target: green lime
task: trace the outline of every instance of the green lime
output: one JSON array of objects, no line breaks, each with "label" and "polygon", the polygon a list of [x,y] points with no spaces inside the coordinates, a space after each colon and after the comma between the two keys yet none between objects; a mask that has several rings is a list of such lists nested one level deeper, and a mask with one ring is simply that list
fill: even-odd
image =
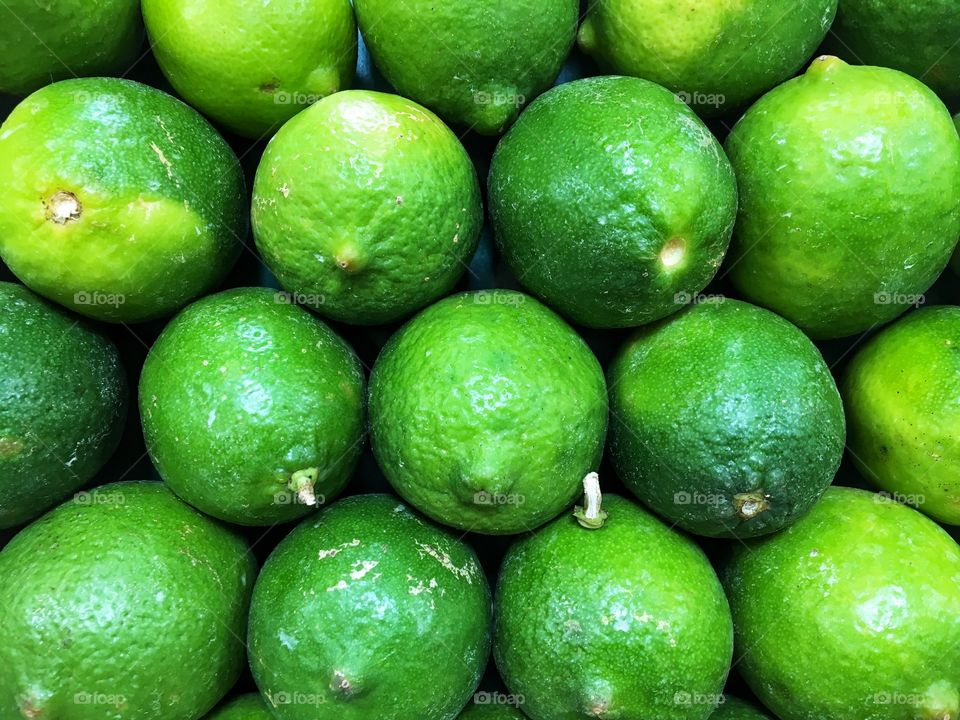
[{"label": "green lime", "polygon": [[157,61],[170,83],[192,105],[232,131],[247,137],[262,138],[306,107],[324,97],[347,87],[353,79],[357,58],[357,30],[349,0],[271,0],[267,2],[247,2],[243,0],[143,0],[143,14]]},{"label": "green lime", "polygon": [[956,101],[960,95],[960,46],[956,41],[960,34],[960,15],[953,0],[921,0],[913,2],[903,2],[899,0],[841,0],[831,35],[837,39],[831,46],[847,57],[848,61],[894,68],[916,77],[941,95],[946,102]]},{"label": "green lime", "polygon": [[139,0],[99,0],[95,2],[82,2],[78,0],[3,0],[0,7],[0,92],[24,95],[56,80],[80,76],[122,74],[136,63],[143,37],[143,28]]},{"label": "green lime", "polygon": [[492,162],[489,184],[490,210],[496,238],[510,268],[524,286],[579,324],[595,327],[625,327],[643,324],[673,313],[708,284],[723,259],[732,232],[737,202],[734,174],[718,142],[692,111],[665,89],[644,80],[622,77],[601,77],[575,81],[554,88],[533,102],[498,146]]},{"label": "green lime", "polygon": [[273,716],[270,712],[266,703],[261,695],[254,693],[239,696],[228,702],[206,716],[205,720],[273,720]]},{"label": "green lime", "polygon": [[696,305],[660,323],[639,330],[621,350],[608,371],[611,408],[611,454],[619,476],[642,501],[672,523],[697,534],[718,537],[750,537],[780,530],[808,511],[830,485],[843,457],[845,424],[841,399],[830,371],[816,347],[800,330],[773,313],[739,301],[719,299]]},{"label": "green lime", "polygon": [[0,198],[0,257],[34,291],[82,314],[104,321],[136,322],[168,314],[217,284],[237,258],[246,229],[244,180],[239,164],[231,149],[196,111],[158,90],[122,79],[95,78],[64,81],[41,89],[19,104],[0,127],[0,184],[8,189]]},{"label": "green lime", "polygon": [[810,513],[781,533],[733,546],[733,557],[723,576],[733,612],[739,671],[759,698],[783,720],[951,720],[960,714],[960,549],[945,531],[916,511],[881,496],[853,488],[831,487]]},{"label": "green lime", "polygon": [[573,504],[585,473],[595,470],[602,456],[607,422],[607,397],[602,368],[584,341],[559,317],[531,297],[508,291],[482,291],[451,296],[422,312],[399,331],[384,348],[372,371],[369,397],[371,443],[382,470],[397,492],[415,507],[436,520],[457,528],[492,534],[517,533],[537,527]]},{"label": "green lime", "polygon": [[767,94],[748,111],[729,136],[726,149],[736,170],[741,196],[739,219],[731,251],[730,276],[745,298],[775,310],[816,338],[833,338],[855,334],[890,320],[917,303],[946,266],[960,234],[960,138],[945,107],[931,91],[911,77],[887,68],[852,66],[825,55],[813,62],[806,73]]},{"label": "green lime", "polygon": [[527,716],[514,706],[509,704],[488,704],[472,703],[458,716],[457,720],[525,720]]},{"label": "green lime", "polygon": [[248,604],[256,568],[246,542],[233,532],[182,503],[159,482],[126,482],[106,485],[68,501],[21,531],[0,553],[0,635],[0,717],[13,719],[126,720],[190,719],[201,717],[227,693],[244,666],[244,637]]},{"label": "green lime", "polygon": [[140,406],[146,445],[161,476],[180,497],[210,515],[242,525],[268,525],[300,518],[339,493],[349,480],[361,451],[364,426],[364,378],[361,366],[351,348],[320,320],[290,302],[286,295],[263,288],[241,288],[209,296],[187,307],[166,327],[146,358],[140,384]]},{"label": "green lime", "polygon": [[591,511],[597,490],[588,487],[589,503],[579,520],[565,514],[540,531],[516,542],[506,554],[497,584],[494,656],[501,675],[512,692],[523,697],[523,712],[534,720],[557,720],[561,718],[618,718],[622,720],[706,720],[718,703],[731,662],[733,635],[729,608],[719,582],[705,555],[691,540],[675,532],[629,500],[607,495],[598,513]]},{"label": "green lime", "polygon": [[578,20],[578,0],[513,0],[509,3],[491,4],[482,0],[355,0],[356,12],[362,34],[378,69],[399,92],[427,106],[449,122],[487,134],[499,134],[514,121],[524,105],[553,84],[574,42]]},{"label": "green lime", "polygon": [[267,560],[255,588],[250,617],[249,648],[253,675],[276,720],[446,720],[455,717],[475,690],[489,656],[491,618],[490,591],[476,556],[467,544],[422,519],[389,495],[367,495],[345,498],[302,523],[282,541]]},{"label": "green lime", "polygon": [[21,285],[0,282],[0,528],[14,527],[32,519],[84,485],[104,465],[118,444],[126,417],[127,388],[125,376],[114,343],[75,318],[34,295]]},{"label": "green lime", "polygon": [[763,712],[755,706],[747,702],[725,694],[723,701],[717,708],[714,713],[710,716],[710,720],[771,720],[770,716]]},{"label": "green lime", "polygon": [[842,388],[850,425],[850,456],[862,474],[897,500],[912,505],[940,522],[960,525],[960,448],[957,444],[960,429],[960,307],[944,306],[925,309],[910,315],[885,329],[858,352],[846,370]]},{"label": "green lime", "polygon": [[255,178],[253,205],[253,223],[256,242],[267,264],[287,290],[325,316],[354,324],[378,324],[397,319],[448,293],[463,273],[477,245],[482,221],[480,190],[473,164],[457,138],[433,113],[399,96],[359,90],[342,92],[322,100],[287,123],[267,146]]},{"label": "green lime", "polygon": [[592,3],[579,32],[579,43],[583,50],[596,58],[602,67],[616,73],[641,77],[658,83],[677,93],[678,98],[706,116],[732,110],[785,80],[801,68],[827,34],[837,10],[837,0],[803,0],[785,3],[780,0],[740,0],[733,2],[718,0],[603,0]]}]

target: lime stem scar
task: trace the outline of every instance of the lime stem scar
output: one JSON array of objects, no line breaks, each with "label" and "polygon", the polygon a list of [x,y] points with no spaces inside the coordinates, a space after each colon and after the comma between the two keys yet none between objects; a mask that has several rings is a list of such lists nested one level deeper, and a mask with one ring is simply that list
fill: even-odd
[{"label": "lime stem scar", "polygon": [[575,509],[574,514],[580,524],[587,529],[597,529],[602,527],[608,515],[605,511],[601,509],[602,497],[599,484],[599,475],[595,472],[590,472],[583,478],[584,494],[584,507]]},{"label": "lime stem scar", "polygon": [[71,221],[75,221],[79,219],[82,213],[82,205],[76,195],[67,191],[58,191],[52,196],[47,204],[47,218],[58,224],[65,224]]}]

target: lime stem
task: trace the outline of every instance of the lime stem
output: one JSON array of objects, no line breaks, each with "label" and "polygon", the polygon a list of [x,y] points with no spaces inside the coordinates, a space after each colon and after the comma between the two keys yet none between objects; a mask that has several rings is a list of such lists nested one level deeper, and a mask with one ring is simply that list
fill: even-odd
[{"label": "lime stem", "polygon": [[309,506],[313,506],[317,505],[317,499],[314,490],[314,485],[318,479],[319,473],[318,468],[308,468],[296,471],[291,476],[289,487],[296,495],[299,501],[305,505]]},{"label": "lime stem", "polygon": [[588,529],[597,529],[602,527],[608,515],[601,507],[602,499],[598,473],[592,472],[586,475],[583,480],[584,494],[584,508],[576,508],[574,513],[580,525]]}]

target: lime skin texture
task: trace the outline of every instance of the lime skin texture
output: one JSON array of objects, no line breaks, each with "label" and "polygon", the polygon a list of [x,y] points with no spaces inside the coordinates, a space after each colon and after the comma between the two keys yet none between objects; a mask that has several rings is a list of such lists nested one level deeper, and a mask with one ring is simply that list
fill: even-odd
[{"label": "lime skin texture", "polygon": [[304,302],[324,316],[351,324],[372,325],[399,319],[449,292],[465,271],[478,242],[483,214],[478,180],[472,162],[456,136],[431,112],[402,97],[353,89],[325,98],[287,123],[267,146],[255,178],[252,215],[255,240],[264,260],[286,289],[305,298]]},{"label": "lime skin texture", "polygon": [[645,80],[623,77],[596,77],[559,85],[533,102],[497,147],[489,174],[489,203],[496,240],[509,267],[526,288],[577,323],[591,327],[614,328],[642,325],[675,312],[706,286],[721,263],[729,243],[736,214],[737,195],[733,171],[719,143],[696,115],[670,92]]},{"label": "lime skin texture", "polygon": [[273,716],[270,712],[266,702],[259,693],[251,693],[239,696],[226,703],[206,716],[204,720],[273,720]]},{"label": "lime skin texture", "polygon": [[243,668],[247,613],[256,567],[246,542],[231,530],[182,503],[160,482],[123,482],[106,485],[71,499],[22,530],[0,553],[0,630],[5,640],[0,646],[0,718],[68,718],[72,720],[155,720],[159,718],[199,719],[225,695]]},{"label": "lime skin texture", "polygon": [[0,282],[0,529],[18,526],[39,515],[88,482],[116,450],[126,417],[127,389],[126,380],[115,345],[107,338],[18,284]]},{"label": "lime skin texture", "polygon": [[557,315],[532,298],[516,292],[499,290],[462,293],[445,299],[420,313],[387,342],[371,373],[369,405],[372,449],[387,479],[405,500],[432,518],[452,527],[488,534],[510,534],[534,529],[570,506],[579,494],[584,475],[596,469],[602,456],[607,422],[607,397],[602,368],[584,341]]},{"label": "lime skin texture", "polygon": [[122,74],[136,63],[143,37],[143,24],[138,0],[98,0],[92,3],[73,0],[42,2],[35,0],[4,0],[0,9],[0,93],[26,95],[52,82],[73,77]]},{"label": "lime skin texture", "polygon": [[44,87],[20,103],[0,127],[0,185],[8,189],[0,198],[0,255],[16,276],[34,291],[81,314],[107,322],[139,322],[168,314],[217,284],[237,259],[246,230],[246,201],[242,171],[231,148],[197,112],[165,93],[135,82],[109,78],[72,79]]},{"label": "lime skin texture", "polygon": [[726,148],[737,174],[740,190],[740,211],[730,255],[730,277],[745,299],[770,308],[816,338],[835,338],[855,334],[887,322],[917,303],[946,266],[960,234],[960,138],[945,107],[932,91],[904,73],[884,68],[849,65],[831,56],[816,59],[805,73],[768,93],[745,114],[727,139]]},{"label": "lime skin texture", "polygon": [[907,73],[917,78],[936,92],[948,103],[956,102],[960,97],[960,47],[955,43],[960,34],[960,15],[953,0],[915,0],[909,3],[896,0],[841,0],[831,35],[838,39],[833,45],[848,61],[893,68]]},{"label": "lime skin texture", "polygon": [[549,87],[555,81],[573,45],[578,24],[578,0],[512,0],[508,3],[491,3],[480,0],[356,0],[355,5],[359,26],[377,67],[398,92],[432,109],[448,122],[488,135],[498,134],[514,122],[524,105]]},{"label": "lime skin texture", "polygon": [[960,548],[942,528],[911,508],[874,493],[833,486],[807,515],[783,532],[734,546],[732,558],[721,573],[733,612],[739,671],[754,692],[782,720],[941,720],[957,717],[960,707],[957,685],[960,674]]},{"label": "lime skin texture", "polygon": [[690,539],[672,530],[636,504],[619,496],[605,495],[602,502],[609,515],[600,529],[583,528],[571,514],[563,515],[538,532],[516,542],[507,553],[496,585],[494,658],[511,693],[524,696],[523,712],[534,720],[568,720],[609,717],[624,720],[707,720],[719,699],[731,662],[733,635],[729,608],[719,581],[704,554]]},{"label": "lime skin texture", "polygon": [[710,720],[772,720],[770,716],[746,701],[725,694],[723,701],[710,717]]},{"label": "lime skin texture", "polygon": [[238,135],[259,140],[315,101],[349,86],[353,79],[357,58],[357,29],[349,0],[272,0],[268,2],[250,2],[246,0],[143,0],[143,13],[153,52],[163,72],[178,93],[197,109]]},{"label": "lime skin texture", "polygon": [[320,320],[301,307],[290,304],[285,295],[265,288],[243,288],[226,291],[200,300],[182,311],[165,329],[147,356],[140,382],[140,407],[147,449],[163,480],[183,499],[209,515],[240,525],[268,525],[296,520],[337,495],[347,484],[360,454],[363,439],[365,388],[362,368],[352,349]]},{"label": "lime skin texture", "polygon": [[276,720],[453,720],[474,692],[489,657],[491,630],[491,599],[487,580],[473,550],[451,534],[416,515],[394,497],[382,494],[347,497],[304,521],[282,541],[267,560],[255,587],[250,619],[249,654],[254,677]]},{"label": "lime skin texture", "polygon": [[936,520],[960,526],[960,449],[957,445],[960,425],[960,307],[942,306],[923,309],[897,321],[872,339],[856,354],[846,370],[841,384],[850,426],[850,456],[862,475],[894,498],[912,505]]},{"label": "lime skin texture", "polygon": [[617,473],[636,496],[671,523],[697,534],[715,537],[750,537],[774,532],[792,523],[812,506],[832,482],[844,454],[845,422],[841,398],[829,369],[816,347],[800,330],[773,313],[737,300],[722,299],[695,305],[659,323],[638,330],[620,351],[608,371],[612,422],[610,451]]},{"label": "lime skin texture", "polygon": [[605,71],[645,78],[667,87],[704,117],[714,116],[734,109],[787,79],[804,65],[828,32],[837,10],[837,0],[803,0],[787,3],[776,0],[742,0],[738,2],[691,0],[592,0],[578,35],[579,47],[595,58]]}]

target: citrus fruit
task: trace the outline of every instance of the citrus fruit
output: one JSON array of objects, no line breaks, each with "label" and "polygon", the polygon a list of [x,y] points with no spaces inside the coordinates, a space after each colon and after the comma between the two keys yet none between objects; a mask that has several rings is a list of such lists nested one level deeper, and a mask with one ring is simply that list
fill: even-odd
[{"label": "citrus fruit", "polygon": [[204,715],[231,688],[244,663],[244,637],[248,603],[256,569],[246,543],[231,531],[182,503],[159,482],[125,482],[106,485],[73,498],[24,529],[0,553],[0,631],[5,639],[0,648],[0,717],[29,719],[116,720],[196,719]]},{"label": "citrus fruit", "polygon": [[707,116],[734,109],[793,75],[809,58],[828,32],[837,9],[837,0],[802,0],[785,5],[777,0],[741,0],[737,2],[690,0],[603,0],[592,3],[579,32],[578,41],[583,50],[596,58],[602,67],[614,73],[637,76],[656,82],[676,92],[679,99],[691,105],[699,114]]},{"label": "citrus fruit", "polygon": [[525,720],[526,716],[514,706],[506,704],[476,704],[472,703],[458,716],[458,720]]},{"label": "citrus fruit", "polygon": [[362,446],[364,403],[364,375],[352,349],[327,326],[304,309],[288,303],[284,295],[264,288],[241,288],[210,296],[190,305],[166,327],[146,358],[140,384],[140,406],[146,445],[161,476],[180,497],[210,515],[242,525],[265,525],[295,520],[342,491],[354,469]]},{"label": "citrus fruit", "polygon": [[583,475],[597,467],[603,452],[607,418],[607,398],[602,369],[584,341],[554,313],[530,297],[510,291],[481,291],[454,295],[428,308],[403,327],[385,346],[371,373],[369,405],[372,448],[384,473],[399,494],[424,513],[445,524],[482,533],[507,534],[533,529],[571,505],[577,496]]},{"label": "citrus fruit", "polygon": [[57,2],[40,2],[36,0],[5,0],[0,6],[0,92],[24,95],[56,80],[79,76],[106,75],[125,72],[135,63],[143,38],[140,4],[137,0],[101,0],[91,3],[69,0]]},{"label": "citrus fruit", "polygon": [[171,85],[193,106],[237,134],[260,139],[317,100],[347,87],[353,79],[357,56],[357,30],[349,0],[276,0],[256,4],[239,0],[143,0],[143,14],[155,57]]},{"label": "citrus fruit", "polygon": [[731,252],[730,275],[738,290],[749,300],[773,309],[818,339],[852,335],[888,321],[922,300],[921,296],[945,268],[960,234],[960,138],[942,102],[920,82],[892,69],[850,65],[826,55],[814,61],[805,74],[768,93],[751,108],[731,132],[726,147],[737,174],[741,195],[740,212]]},{"label": "citrus fruit", "polygon": [[400,93],[432,109],[447,121],[486,134],[498,134],[515,120],[524,104],[549,87],[557,77],[574,42],[578,20],[578,0],[516,0],[492,5],[481,0],[413,0],[401,3],[390,0],[356,0],[358,24],[378,69]]},{"label": "citrus fruit", "polygon": [[919,2],[899,2],[895,0],[841,0],[832,32],[837,41],[832,45],[850,61],[893,68],[918,78],[949,102],[956,101],[960,95],[960,48],[955,41],[960,35],[960,17],[952,0],[923,0]]},{"label": "citrus fruit", "polygon": [[845,433],[843,406],[835,382],[819,351],[801,331],[773,313],[734,299],[700,303],[662,322],[640,330],[624,345],[608,371],[611,408],[611,454],[618,473],[631,491],[660,515],[692,533],[718,537],[749,537],[773,532],[793,522],[813,505],[831,483],[843,457]]},{"label": "citrus fruit", "polygon": [[442,720],[455,717],[476,688],[489,655],[491,611],[489,587],[475,554],[465,543],[425,521],[389,495],[347,497],[302,523],[271,553],[256,584],[250,617],[249,648],[253,675],[276,720],[402,720]]},{"label": "citrus fruit", "polygon": [[760,710],[753,705],[737,698],[725,694],[723,703],[718,706],[714,713],[710,716],[710,720],[771,720],[770,716]]},{"label": "citrus fruit", "polygon": [[377,324],[400,318],[448,292],[462,275],[476,247],[482,222],[479,184],[472,163],[456,136],[431,112],[399,96],[361,90],[347,91],[325,98],[287,123],[267,146],[254,183],[253,220],[255,239],[264,259],[283,286],[325,316],[354,324]]},{"label": "citrus fruit", "polygon": [[0,529],[23,524],[86,484],[108,459],[117,446],[126,417],[127,383],[116,349],[110,340],[18,285],[0,282]]},{"label": "citrus fruit", "polygon": [[264,699],[258,694],[252,693],[236,697],[208,715],[204,720],[274,720]]},{"label": "citrus fruit", "polygon": [[705,555],[691,540],[673,531],[638,506],[622,497],[605,495],[601,511],[608,515],[600,528],[587,528],[571,515],[562,516],[543,529],[516,542],[506,553],[497,584],[494,654],[499,671],[512,692],[524,698],[523,712],[534,720],[566,718],[618,718],[622,720],[706,720],[718,702],[730,666],[733,641],[730,612],[719,582]]},{"label": "citrus fruit", "polygon": [[957,445],[960,425],[960,307],[944,306],[923,309],[898,321],[873,338],[854,356],[843,379],[842,390],[850,423],[850,456],[862,474],[893,497],[913,505],[936,520],[956,525],[960,524],[960,449]]},{"label": "citrus fruit", "polygon": [[733,613],[739,670],[754,692],[782,720],[948,720],[960,713],[957,685],[960,674],[960,548],[940,527],[909,507],[861,490],[834,487],[797,523],[780,533],[733,546],[733,557],[723,575]]},{"label": "citrus fruit", "polygon": [[644,324],[677,311],[686,297],[698,294],[713,277],[728,247],[736,212],[736,190],[733,172],[718,142],[692,111],[661,86],[636,78],[604,77],[574,81],[552,89],[533,102],[497,147],[491,166],[489,185],[490,212],[497,241],[510,268],[524,286],[579,324],[595,327],[624,327]]},{"label": "citrus fruit", "polygon": [[13,272],[34,291],[84,315],[105,321],[136,322],[167,314],[217,284],[237,258],[246,227],[244,179],[235,154],[198,113],[163,92],[135,82],[118,79],[92,78],[63,81],[43,88],[20,103],[0,127],[0,183],[8,189],[0,198],[0,256]]}]

